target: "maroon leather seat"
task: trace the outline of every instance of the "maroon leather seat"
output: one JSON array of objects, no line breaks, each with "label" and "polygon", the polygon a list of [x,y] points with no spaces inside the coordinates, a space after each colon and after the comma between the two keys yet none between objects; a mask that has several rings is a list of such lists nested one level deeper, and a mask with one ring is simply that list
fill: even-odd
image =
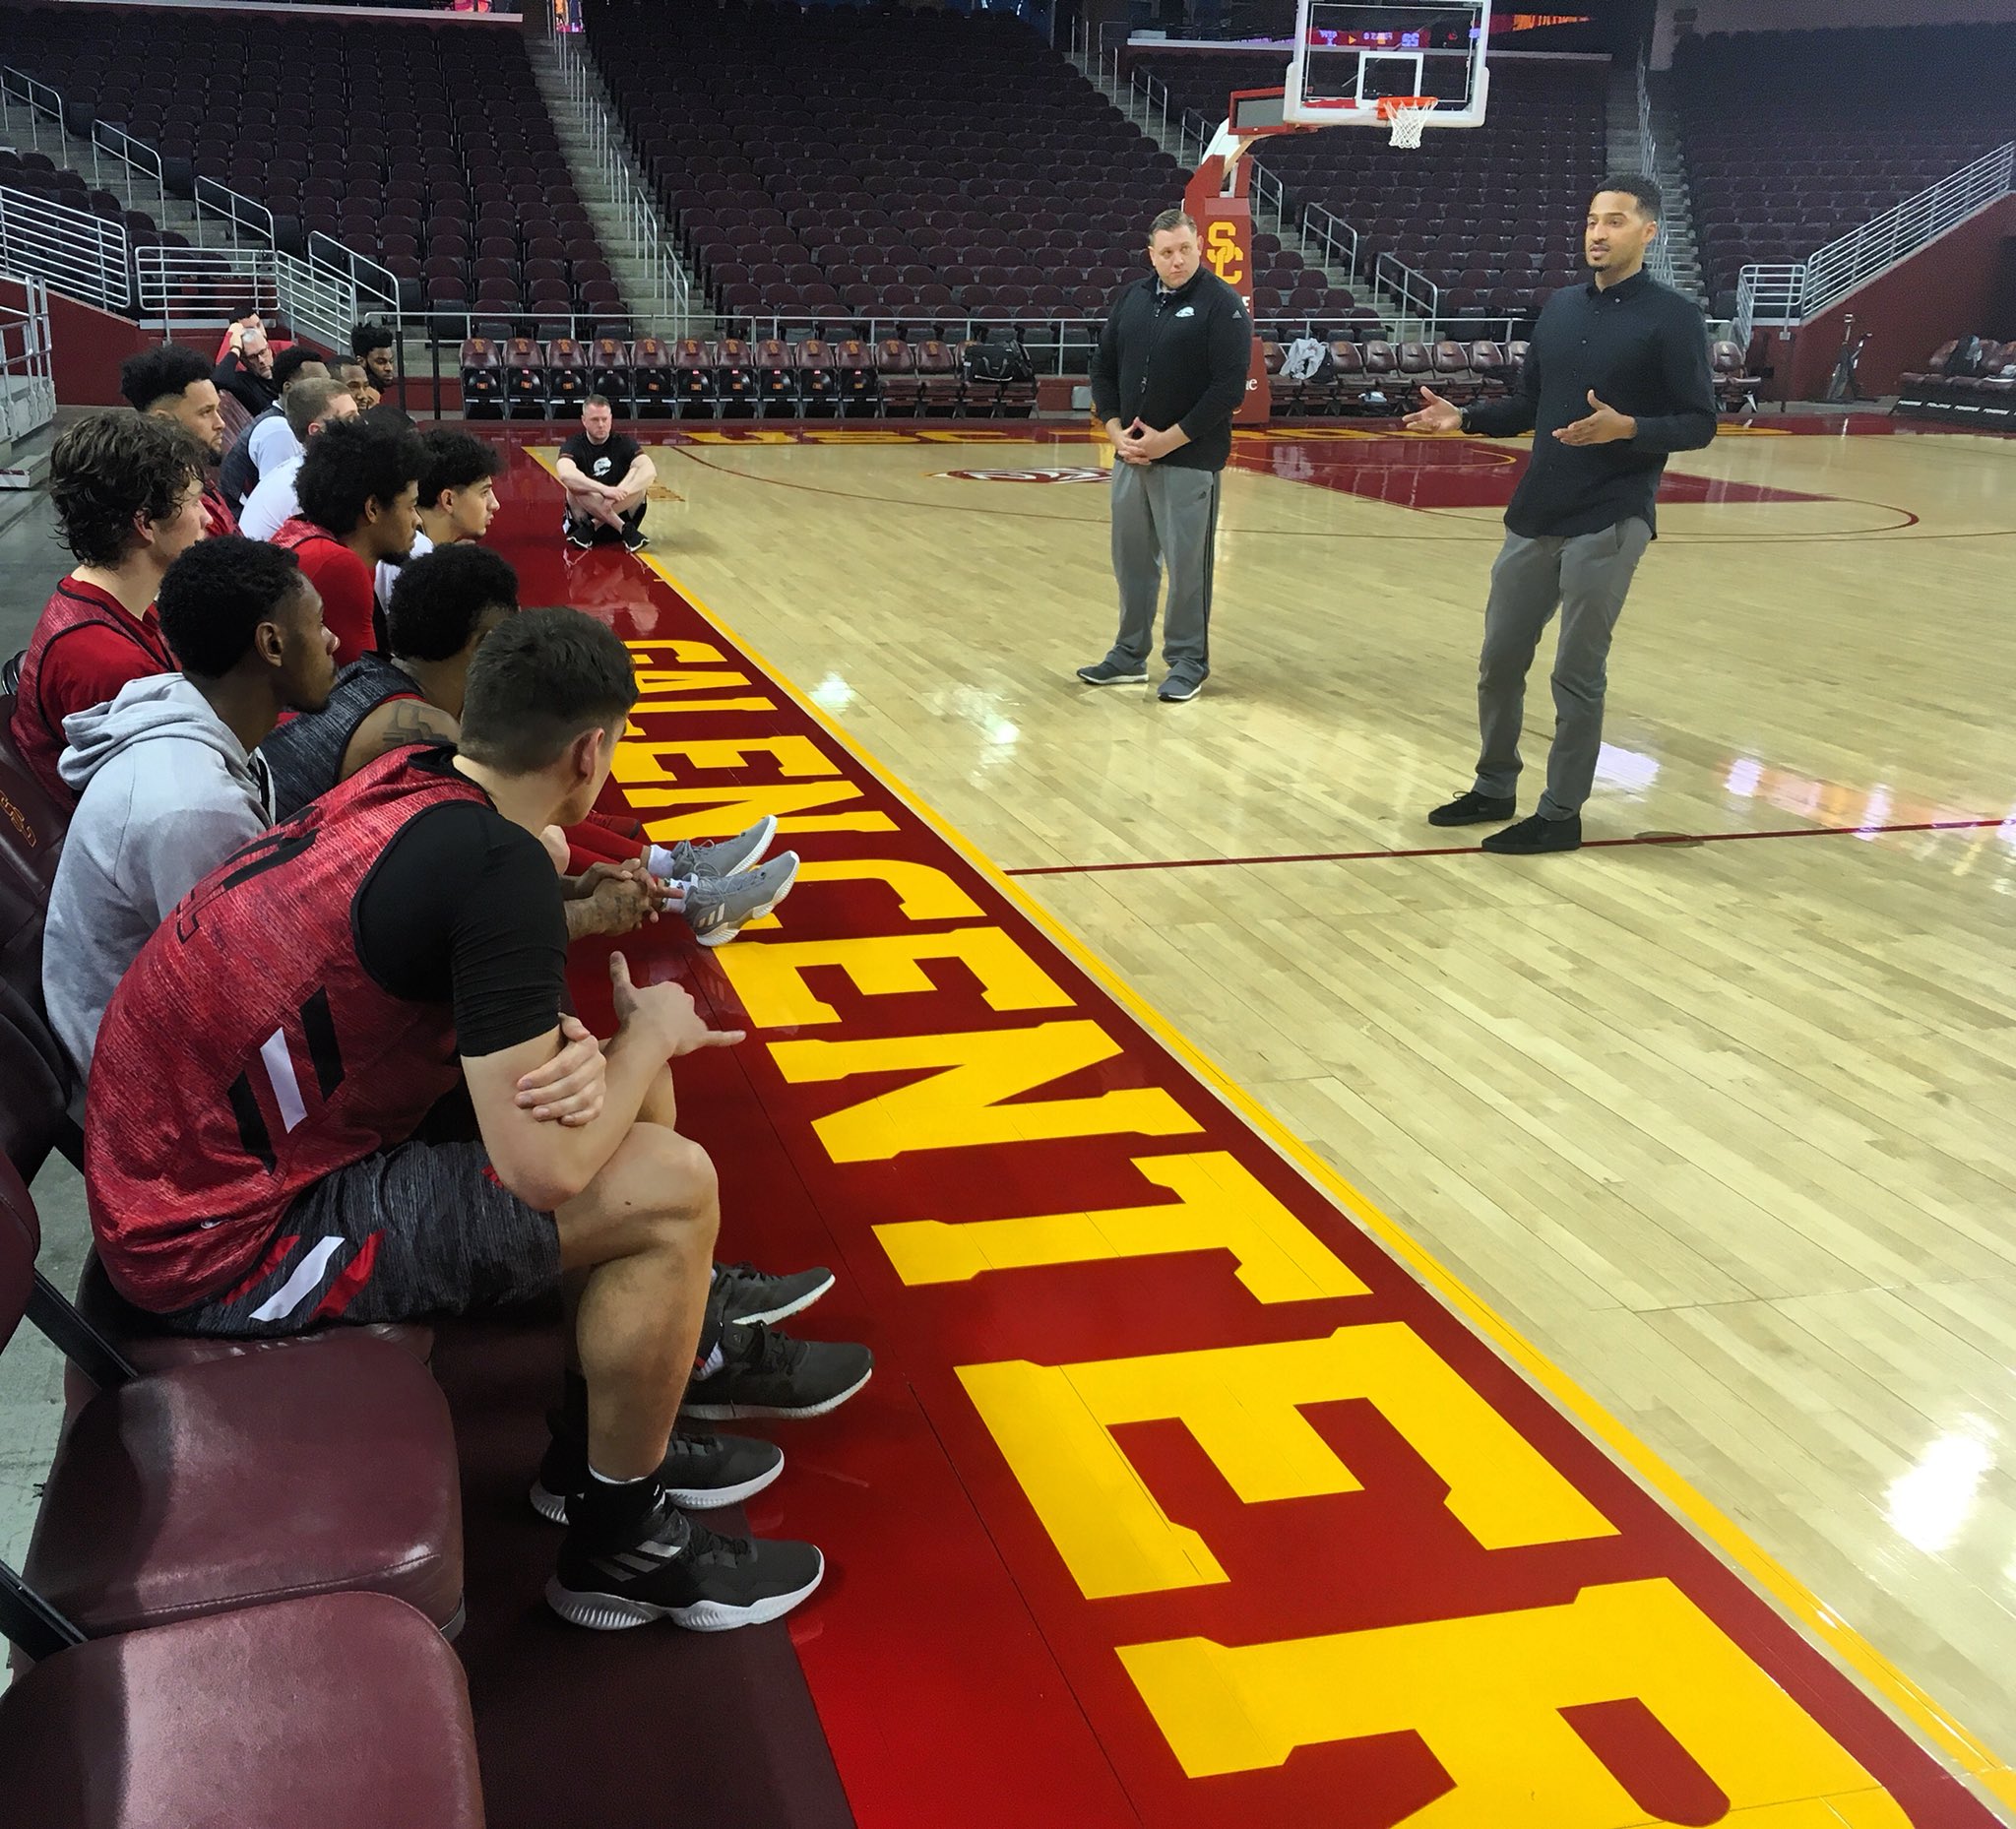
[{"label": "maroon leather seat", "polygon": [[484,1818],[466,1682],[458,1660],[430,1623],[411,1608],[380,1595],[343,1594],[292,1600],[70,1647],[42,1659],[0,1695],[0,1757],[7,1820],[41,1829],[481,1829]]},{"label": "maroon leather seat", "polygon": [[214,1359],[243,1357],[311,1343],[350,1337],[372,1337],[398,1346],[423,1364],[430,1363],[434,1340],[433,1328],[423,1324],[379,1324],[355,1327],[337,1326],[302,1335],[263,1339],[236,1340],[181,1336],[166,1331],[158,1318],[126,1302],[115,1290],[94,1255],[88,1256],[74,1300],[78,1311],[137,1369],[144,1372]]},{"label": "maroon leather seat", "polygon": [[[64,1433],[47,1479],[25,1570],[30,1582],[89,1636],[98,1637],[291,1597],[346,1590],[378,1591],[410,1603],[445,1632],[459,1627],[463,1582],[460,1492],[454,1438],[446,1403],[423,1364],[399,1346],[353,1334],[308,1347],[180,1365],[102,1387],[85,1403]],[[0,1161],[0,1345],[19,1323],[39,1243],[38,1221],[13,1162]]]},{"label": "maroon leather seat", "polygon": [[32,1583],[93,1638],[293,1596],[351,1590],[379,1591],[410,1603],[443,1631],[459,1628],[463,1586],[460,1492],[446,1399],[411,1355],[381,1341],[349,1337],[259,1356],[175,1366],[97,1393],[78,1414],[56,1449],[24,1572]]}]

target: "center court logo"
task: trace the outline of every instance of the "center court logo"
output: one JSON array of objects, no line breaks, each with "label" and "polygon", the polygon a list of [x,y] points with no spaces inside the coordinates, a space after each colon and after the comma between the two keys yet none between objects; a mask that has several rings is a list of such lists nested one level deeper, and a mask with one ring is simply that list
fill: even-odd
[{"label": "center court logo", "polygon": [[988,482],[1046,483],[1103,483],[1109,480],[1109,472],[1103,468],[1086,467],[1007,469],[962,469],[933,473],[934,477]]}]

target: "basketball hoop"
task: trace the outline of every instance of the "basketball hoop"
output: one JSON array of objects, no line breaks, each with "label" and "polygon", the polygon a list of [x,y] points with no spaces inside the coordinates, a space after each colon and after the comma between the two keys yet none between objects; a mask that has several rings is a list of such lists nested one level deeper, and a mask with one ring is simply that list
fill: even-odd
[{"label": "basketball hoop", "polygon": [[1377,99],[1376,110],[1378,118],[1391,124],[1390,144],[1397,148],[1419,149],[1427,116],[1437,107],[1438,97],[1412,95],[1408,96],[1384,96]]}]

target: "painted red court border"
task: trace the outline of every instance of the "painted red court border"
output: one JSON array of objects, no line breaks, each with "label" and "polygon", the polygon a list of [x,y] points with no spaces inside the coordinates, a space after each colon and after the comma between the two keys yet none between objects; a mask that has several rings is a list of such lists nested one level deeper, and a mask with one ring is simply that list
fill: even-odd
[{"label": "painted red court border", "polygon": [[[1070,999],[1038,1019],[1092,1020],[1120,1046],[1117,1056],[1040,1095],[1163,1090],[1195,1125],[1176,1145],[1227,1153],[1367,1285],[1363,1295],[1260,1306],[1240,1290],[1222,1251],[990,1273],[964,1284],[907,1287],[895,1276],[875,1226],[1138,1205],[1151,1196],[1131,1163],[1171,1153],[1155,1138],[1045,1140],[836,1165],[812,1128],[840,1108],[912,1079],[883,1072],[862,1087],[787,1081],[775,1045],[1027,1029],[1029,1016],[988,1010],[966,967],[934,963],[927,992],[862,997],[833,969],[807,978],[842,1020],[809,1033],[761,1029],[688,1096],[704,1127],[774,1139],[778,1158],[735,1176],[802,1227],[816,1218],[852,1287],[841,1304],[882,1356],[875,1403],[852,1406],[785,1494],[777,1523],[824,1543],[837,1576],[791,1630],[856,1817],[864,1825],[1198,1824],[1399,1822],[1446,1783],[1424,1743],[1410,1737],[1310,1746],[1276,1770],[1186,1780],[1114,1655],[1115,1648],[1202,1633],[1229,1645],[1563,1605],[1590,1585],[1618,1580],[1673,1582],[1857,1756],[1908,1813],[1851,1818],[1957,1828],[1992,1818],[1704,1545],[1711,1540],[1982,1779],[2016,1798],[2009,1774],[1358,1197],[1327,1174],[993,872],[944,839],[925,814],[717,622],[611,552],[570,569],[570,587],[662,660],[694,643],[722,655],[680,663],[747,679],[704,688],[735,709],[640,707],[635,741],[724,746],[683,752],[673,788],[630,791],[664,836],[733,830],[745,791],[841,786],[839,805],[887,820],[893,831],[789,833],[810,867],[774,932],[751,932],[716,960],[651,944],[658,977],[676,972],[733,1021],[735,991],[767,946],[971,925],[964,915],[904,922],[887,883],[846,874],[856,859],[883,858],[935,871]],[[1309,1419],[1365,1486],[1352,1497],[1240,1506],[1178,1425],[1127,1431],[1126,1447],[1161,1502],[1208,1540],[1233,1573],[1227,1587],[1087,1603],[961,1388],[955,1366],[1020,1357],[1046,1364],[1316,1338],[1335,1328],[1407,1325],[1619,1528],[1615,1538],[1484,1552],[1451,1523],[1436,1481],[1405,1439],[1361,1406],[1311,1410]],[[1699,1808],[1698,1776],[1629,1711],[1576,1724],[1586,1742],[1628,1765],[1650,1803]],[[1620,1470],[1619,1461],[1665,1493],[1698,1538]],[[800,770],[788,778],[776,762],[794,741]],[[802,771],[813,751],[838,775]]]}]

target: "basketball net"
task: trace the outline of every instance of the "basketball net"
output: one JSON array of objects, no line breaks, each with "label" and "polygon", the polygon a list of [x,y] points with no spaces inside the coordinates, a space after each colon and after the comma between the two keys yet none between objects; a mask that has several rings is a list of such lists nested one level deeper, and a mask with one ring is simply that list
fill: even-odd
[{"label": "basketball net", "polygon": [[1419,149],[1427,118],[1437,105],[1438,98],[1431,96],[1387,96],[1378,98],[1376,112],[1379,119],[1390,124],[1390,144],[1397,148]]}]

